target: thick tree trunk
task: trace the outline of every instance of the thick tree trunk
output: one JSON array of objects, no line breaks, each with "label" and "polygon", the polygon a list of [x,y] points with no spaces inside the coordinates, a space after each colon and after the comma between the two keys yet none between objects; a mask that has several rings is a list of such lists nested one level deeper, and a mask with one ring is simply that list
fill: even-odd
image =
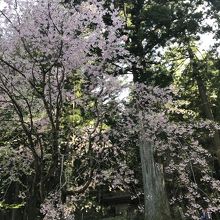
[{"label": "thick tree trunk", "polygon": [[140,136],[140,153],[142,168],[143,181],[144,189],[145,213],[145,220],[172,220],[171,216],[170,209],[165,189],[165,184],[163,178],[163,176],[159,167],[155,162],[153,154],[153,147],[151,143],[147,142],[144,138],[144,136]]}]

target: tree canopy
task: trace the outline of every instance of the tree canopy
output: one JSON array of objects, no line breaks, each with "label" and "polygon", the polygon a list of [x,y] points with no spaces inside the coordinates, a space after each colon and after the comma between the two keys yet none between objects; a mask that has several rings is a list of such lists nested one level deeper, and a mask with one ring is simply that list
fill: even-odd
[{"label": "tree canopy", "polygon": [[[217,220],[220,207],[220,161],[219,112],[220,106],[218,41],[219,29],[219,8],[218,1],[177,1],[141,0],[107,1],[87,0],[83,1],[39,0],[4,0],[5,4],[0,13],[0,165],[0,217],[6,214],[6,219],[29,219],[58,220],[77,219],[77,213],[103,213],[99,197],[104,192],[117,192],[126,191],[139,200],[139,211],[144,212],[143,219],[147,220],[190,219],[199,219],[201,208],[208,207]],[[200,37],[210,33],[216,40],[207,52],[200,49]],[[125,78],[128,74],[133,76],[132,82]],[[140,208],[145,204],[145,209]],[[10,210],[8,215],[5,210]]]}]

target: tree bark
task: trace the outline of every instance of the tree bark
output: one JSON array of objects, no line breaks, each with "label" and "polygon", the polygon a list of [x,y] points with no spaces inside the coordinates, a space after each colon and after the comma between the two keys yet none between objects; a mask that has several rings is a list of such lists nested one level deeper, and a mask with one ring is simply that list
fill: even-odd
[{"label": "tree bark", "polygon": [[165,185],[164,181],[163,176],[160,169],[158,164],[156,164],[154,159],[153,152],[153,145],[145,140],[144,136],[142,135],[141,134],[140,141],[140,153],[142,168],[143,181],[144,189],[145,215],[144,213],[145,219],[146,220],[172,220],[171,216],[170,209],[165,189]]}]

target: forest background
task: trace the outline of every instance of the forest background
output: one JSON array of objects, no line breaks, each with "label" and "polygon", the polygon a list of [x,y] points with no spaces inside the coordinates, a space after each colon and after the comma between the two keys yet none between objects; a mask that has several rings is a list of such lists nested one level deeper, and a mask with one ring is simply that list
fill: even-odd
[{"label": "forest background", "polygon": [[100,204],[99,196],[105,192],[129,192],[133,199],[138,199],[138,210],[143,213],[144,219],[198,219],[202,207],[208,207],[217,220],[220,207],[220,138],[219,134],[220,106],[219,14],[220,4],[219,0],[169,0],[97,1],[93,0],[63,1],[54,0],[38,1],[5,0],[0,11],[0,119],[0,189],[0,205],[2,216],[6,219],[78,219],[82,213],[91,213],[99,218],[104,212]]}]

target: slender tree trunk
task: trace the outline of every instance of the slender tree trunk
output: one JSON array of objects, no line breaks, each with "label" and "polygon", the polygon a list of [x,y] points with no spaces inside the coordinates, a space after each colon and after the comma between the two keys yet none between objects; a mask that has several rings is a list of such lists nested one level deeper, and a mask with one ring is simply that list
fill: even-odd
[{"label": "slender tree trunk", "polygon": [[158,164],[155,163],[153,153],[153,148],[152,144],[146,141],[143,135],[141,135],[140,140],[140,153],[142,168],[143,181],[144,189],[145,213],[145,220],[172,220],[171,216],[170,209],[165,189],[165,185],[164,181],[163,176],[159,167]]},{"label": "slender tree trunk", "polygon": [[[207,91],[204,83],[201,77],[197,76],[196,79],[199,91],[200,98],[202,102],[202,107],[205,114],[205,117],[210,120],[215,121],[209,100],[207,93]],[[214,150],[216,153],[216,155],[218,159],[218,160],[220,164],[220,138],[219,133],[216,129],[213,139],[214,146]]]}]

